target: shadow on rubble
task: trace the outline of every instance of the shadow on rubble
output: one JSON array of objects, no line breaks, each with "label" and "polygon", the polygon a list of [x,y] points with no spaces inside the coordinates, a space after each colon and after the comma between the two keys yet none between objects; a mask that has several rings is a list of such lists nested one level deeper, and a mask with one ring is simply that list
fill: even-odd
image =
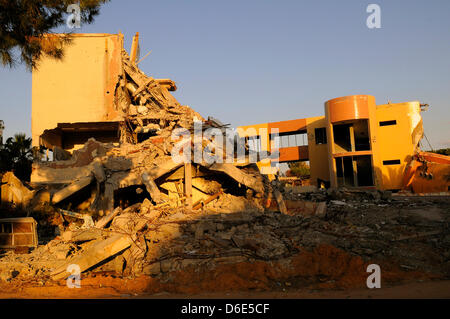
[{"label": "shadow on rubble", "polygon": [[[220,199],[201,210],[189,212],[183,209],[167,210],[162,209],[137,232],[130,231],[138,226],[146,209],[144,205],[134,206],[135,213],[127,212],[117,216],[109,228],[115,234],[123,234],[125,237],[117,237],[114,245],[118,247],[116,251],[105,248],[102,261],[91,266],[84,272],[90,277],[100,276],[125,277],[135,278],[144,275],[140,292],[150,294],[166,291],[172,293],[196,293],[212,291],[283,289],[288,285],[299,287],[307,287],[318,284],[331,287],[364,286],[367,275],[364,260],[333,246],[333,237],[319,232],[313,227],[321,221],[316,217],[307,217],[300,215],[286,215],[276,211],[260,209],[249,199],[236,197],[226,201]],[[87,259],[97,254],[95,250],[85,250],[80,256],[84,255]],[[101,241],[93,236],[94,241],[90,246],[101,245]],[[221,210],[218,204],[221,200],[229,208]],[[67,264],[84,260],[75,256]],[[76,241],[79,234],[72,234],[72,240]],[[128,241],[130,234],[132,239]]]}]

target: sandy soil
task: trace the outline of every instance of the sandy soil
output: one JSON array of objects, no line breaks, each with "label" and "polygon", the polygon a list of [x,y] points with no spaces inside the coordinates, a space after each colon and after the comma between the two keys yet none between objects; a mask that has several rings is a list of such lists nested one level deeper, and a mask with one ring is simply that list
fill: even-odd
[{"label": "sandy soil", "polygon": [[[116,298],[157,298],[170,299],[174,298],[205,299],[309,299],[319,299],[323,298],[332,299],[405,299],[423,299],[450,298],[450,281],[439,281],[411,282],[398,285],[384,287],[383,285],[380,289],[368,289],[368,288],[331,290],[327,289],[317,290],[292,288],[279,291],[243,291],[212,293],[182,294],[177,293],[161,292],[154,294],[125,292],[118,289],[114,285],[108,286],[108,280],[96,280],[83,285],[81,289],[70,289],[63,285],[57,285],[42,287],[16,287],[16,289],[6,291],[2,289],[0,296],[1,299],[8,299],[12,298],[17,299],[36,299],[61,298],[65,299]],[[128,287],[132,287],[141,286],[141,284],[123,281],[123,284]]]},{"label": "sandy soil", "polygon": [[81,288],[68,288],[65,279],[58,282],[27,281],[16,278],[9,282],[0,283],[0,298],[169,298],[450,298],[450,282],[435,274],[416,271],[406,271],[387,261],[376,261],[382,267],[382,289],[367,289],[366,284],[367,274],[366,263],[360,257],[352,256],[341,250],[331,246],[321,246],[310,252],[304,251],[293,258],[288,265],[257,261],[218,265],[213,269],[193,267],[170,273],[162,277],[141,276],[134,279],[122,278],[107,274],[95,273],[82,277]]}]

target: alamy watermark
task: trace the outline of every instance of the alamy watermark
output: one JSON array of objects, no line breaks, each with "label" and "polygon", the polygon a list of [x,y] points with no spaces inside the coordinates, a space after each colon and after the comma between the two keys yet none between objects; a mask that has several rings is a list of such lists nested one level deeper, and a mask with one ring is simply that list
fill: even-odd
[{"label": "alamy watermark", "polygon": [[81,270],[78,264],[71,264],[67,267],[66,271],[72,274],[67,278],[66,283],[68,288],[81,288]]},{"label": "alamy watermark", "polygon": [[[267,128],[254,128],[222,129],[211,127],[204,130],[202,121],[194,121],[194,129],[193,133],[187,129],[183,128],[178,128],[173,131],[171,137],[175,144],[171,152],[172,156],[172,160],[176,163],[205,163],[209,164],[218,163],[265,163],[278,162],[279,158],[279,147],[278,128],[272,128],[269,133]],[[252,142],[250,147],[249,141]]]},{"label": "alamy watermark", "polygon": [[71,14],[67,17],[66,23],[69,29],[77,28],[81,28],[81,12],[79,4],[70,4],[67,8],[66,12]]},{"label": "alamy watermark", "polygon": [[378,29],[381,28],[381,9],[379,5],[377,4],[369,4],[366,9],[366,12],[371,14],[367,17],[366,22],[366,24],[369,29],[374,29],[374,28]]},{"label": "alamy watermark", "polygon": [[366,271],[372,274],[367,277],[366,284],[369,289],[377,288],[381,288],[381,269],[379,265],[375,264],[371,264],[367,266],[367,270]]}]

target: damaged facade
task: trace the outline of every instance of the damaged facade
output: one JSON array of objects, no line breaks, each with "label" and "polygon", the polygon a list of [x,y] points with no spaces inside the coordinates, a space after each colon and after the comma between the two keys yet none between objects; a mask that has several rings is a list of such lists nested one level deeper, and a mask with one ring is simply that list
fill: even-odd
[{"label": "damaged facade", "polygon": [[[73,42],[68,49],[63,62],[55,62],[49,59],[43,61],[38,71],[33,72],[32,136],[34,146],[42,146],[53,151],[54,160],[68,159],[72,151],[83,147],[89,138],[118,146],[122,143],[136,144],[151,137],[154,142],[168,145],[164,141],[176,127],[191,129],[193,118],[204,121],[202,117],[188,107],[180,105],[169,92],[177,89],[175,83],[169,79],[155,79],[145,76],[134,64],[137,59],[138,33],[134,38],[129,58],[123,47],[123,34],[76,34]],[[263,159],[258,162],[260,172],[272,178],[277,164],[295,161],[310,161],[311,185],[331,187],[360,187],[384,190],[411,190],[415,192],[447,192],[449,187],[450,158],[420,151],[419,143],[423,136],[423,129],[421,113],[426,106],[416,102],[376,105],[374,96],[356,95],[333,99],[325,103],[325,116],[245,126],[239,128],[239,135],[246,140],[247,148],[256,151],[280,152],[278,159]],[[39,176],[40,165],[35,164],[31,182],[44,182]],[[278,134],[270,134],[275,130]],[[86,77],[88,69],[90,76]]]},{"label": "damaged facade", "polygon": [[[428,106],[417,101],[411,102],[380,105],[375,105],[375,97],[367,95],[353,95],[333,99],[325,102],[325,116],[245,126],[240,128],[248,139],[253,140],[257,148],[264,150],[278,149],[280,154],[278,160],[262,161],[258,163],[262,172],[273,173],[277,164],[298,161],[310,161],[311,184],[319,187],[323,185],[334,188],[343,187],[360,187],[368,189],[390,190],[394,191],[407,190],[417,193],[431,193],[448,192],[450,185],[450,157],[421,151],[419,143],[423,136],[423,125],[420,113]],[[260,128],[265,128],[264,135],[258,134]],[[279,134],[270,134],[275,129]]]},{"label": "damaged facade", "polygon": [[[355,96],[336,99],[326,102],[326,116],[245,127],[238,134],[247,141],[246,156],[257,143],[256,151],[274,149],[272,145],[279,144],[279,160],[263,160],[256,164],[249,161],[177,163],[173,159],[173,153],[178,152],[171,134],[180,127],[192,133],[195,121],[202,121],[204,130],[212,127],[223,131],[227,126],[217,120],[204,118],[189,107],[181,105],[169,92],[176,90],[176,84],[168,79],[155,79],[144,74],[137,66],[138,34],[134,37],[130,55],[123,48],[123,36],[110,34],[75,34],[73,41],[67,48],[63,61],[43,60],[38,71],[33,72],[32,131],[34,146],[41,146],[52,152],[52,160],[34,161],[30,183],[25,185],[11,174],[3,176],[2,201],[19,205],[30,211],[50,211],[54,214],[58,230],[45,245],[41,245],[33,252],[42,259],[46,252],[51,252],[52,262],[36,271],[43,276],[58,280],[68,277],[67,265],[78,264],[82,272],[96,267],[123,273],[157,275],[208,262],[240,262],[252,259],[268,262],[290,258],[299,251],[297,245],[312,246],[320,242],[334,243],[352,231],[337,223],[335,231],[330,231],[328,222],[321,221],[324,217],[340,219],[342,205],[349,209],[354,207],[341,201],[346,196],[355,196],[355,202],[372,201],[378,203],[391,201],[391,193],[381,190],[402,189],[406,186],[418,189],[416,175],[430,182],[431,188],[421,187],[426,191],[435,191],[435,179],[448,175],[449,159],[420,152],[418,146],[422,131],[419,102],[375,106],[375,98],[368,96]],[[287,193],[271,176],[273,163],[309,159],[313,184],[330,183],[331,189],[304,194]],[[210,138],[203,136],[200,144],[202,152],[223,147]],[[369,192],[365,192],[337,190],[340,186],[351,187],[369,187]],[[252,133],[251,128],[268,128],[265,138]],[[375,230],[370,230],[377,243],[386,236]],[[278,135],[270,135],[270,128],[277,128]],[[367,230],[365,225],[358,236],[364,237]],[[386,160],[396,164],[382,166]],[[394,134],[399,137],[398,141],[389,138]],[[306,218],[318,218],[313,223]],[[442,182],[448,187],[448,178]],[[265,214],[275,211],[283,214]]]},{"label": "damaged facade", "polygon": [[[155,79],[144,74],[137,66],[138,34],[134,37],[130,55],[123,48],[123,36],[106,34],[76,34],[67,49],[63,61],[43,60],[38,71],[33,72],[32,132],[34,145],[52,151],[52,160],[37,160],[33,163],[30,183],[22,183],[10,172],[3,177],[2,196],[3,202],[19,206],[29,212],[50,212],[59,234],[64,241],[77,243],[95,240],[90,246],[69,262],[80,265],[82,271],[128,250],[128,263],[138,255],[142,259],[147,253],[145,234],[159,218],[176,213],[202,212],[211,208],[216,213],[232,213],[242,211],[262,211],[271,207],[287,213],[286,205],[281,194],[258,169],[255,163],[239,163],[175,162],[172,155],[176,141],[172,140],[172,133],[176,128],[192,131],[195,120],[204,124],[204,129],[211,127],[223,130],[226,126],[214,119],[205,120],[191,108],[182,105],[169,93],[177,88],[170,79]],[[202,153],[218,147],[213,140],[204,137],[200,144]],[[52,270],[52,279],[67,277],[66,265]],[[320,205],[311,205],[303,210],[314,214]],[[190,150],[182,156],[192,157],[194,152]],[[322,204],[320,211],[325,212]]]},{"label": "damaged facade", "polygon": [[[35,189],[42,188],[41,192],[49,192],[52,205],[64,205],[69,201],[78,210],[98,211],[101,215],[110,213],[118,206],[127,207],[148,197],[156,205],[164,203],[176,207],[200,208],[223,193],[225,188],[229,188],[231,193],[238,195],[252,193],[258,206],[267,196],[267,188],[255,165],[249,164],[239,164],[177,163],[172,160],[171,153],[175,143],[171,138],[173,130],[177,128],[192,129],[194,120],[202,121],[207,125],[219,128],[223,125],[211,120],[206,121],[197,113],[187,106],[180,105],[170,92],[176,89],[174,82],[168,79],[156,79],[147,76],[136,67],[138,34],[134,37],[130,57],[123,48],[123,35],[88,34],[78,34],[68,48],[63,62],[44,60],[38,71],[33,73],[33,142],[53,151],[53,161],[38,161],[33,164],[31,183]],[[75,79],[83,78],[86,73],[93,74],[87,80],[67,85],[67,73]],[[63,103],[70,96],[70,103]]]}]

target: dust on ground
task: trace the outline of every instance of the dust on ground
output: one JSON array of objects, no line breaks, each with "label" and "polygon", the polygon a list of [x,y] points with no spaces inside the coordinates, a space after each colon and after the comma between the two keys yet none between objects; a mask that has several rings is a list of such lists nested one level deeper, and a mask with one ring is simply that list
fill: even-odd
[{"label": "dust on ground", "polygon": [[[67,288],[65,280],[54,281],[50,280],[48,265],[52,265],[46,258],[56,262],[59,254],[63,264],[69,254],[74,254],[90,241],[79,243],[66,243],[58,237],[29,254],[5,253],[0,258],[1,273],[4,279],[0,283],[1,298],[89,298],[199,296],[215,298],[231,296],[281,298],[325,297],[338,298],[372,296],[383,297],[425,297],[429,295],[448,297],[450,269],[449,197],[403,198],[399,196],[365,199],[345,190],[338,194],[321,191],[308,194],[284,194],[288,198],[296,195],[301,199],[317,199],[327,201],[327,213],[323,216],[290,215],[255,210],[228,214],[204,211],[199,213],[174,213],[162,217],[145,235],[148,254],[135,261],[129,272],[117,267],[117,258],[82,274],[81,289]],[[367,289],[366,281],[369,274],[366,270],[368,264],[377,264],[381,266],[382,290]],[[426,286],[431,293],[412,295],[408,285],[415,287]]]}]

